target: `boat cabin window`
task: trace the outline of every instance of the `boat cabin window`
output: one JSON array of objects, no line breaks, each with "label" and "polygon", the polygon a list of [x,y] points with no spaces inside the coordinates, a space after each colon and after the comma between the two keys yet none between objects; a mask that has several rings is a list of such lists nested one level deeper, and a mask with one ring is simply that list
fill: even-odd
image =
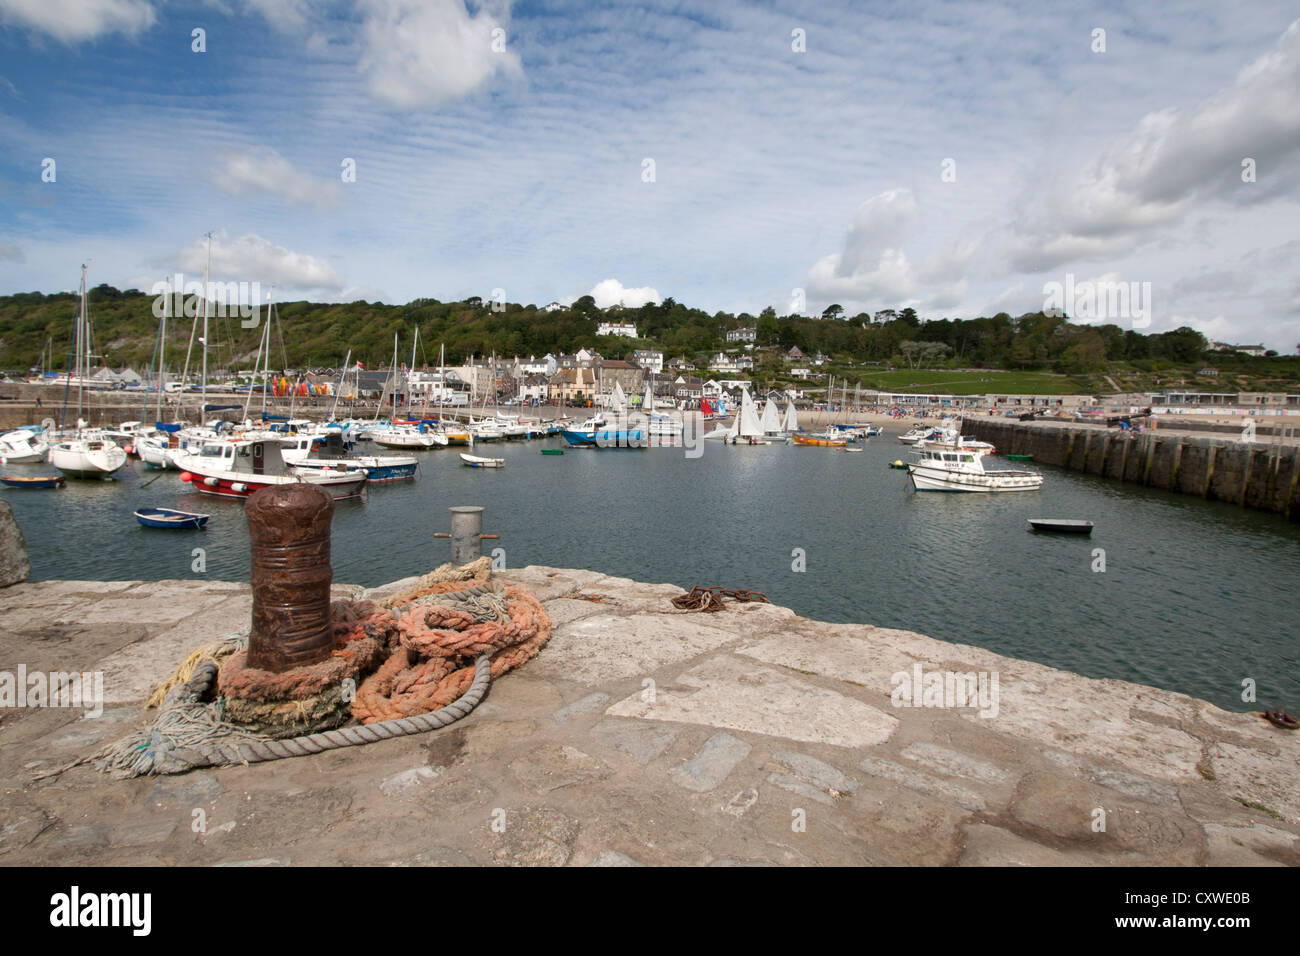
[{"label": "boat cabin window", "polygon": [[944,454],[943,457],[944,461],[952,462],[957,460],[957,456],[952,454]]},{"label": "boat cabin window", "polygon": [[221,457],[226,449],[222,446],[218,445],[204,445],[200,451],[200,457]]},{"label": "boat cabin window", "polygon": [[970,455],[961,455],[961,461],[966,462],[974,462],[974,456]]}]

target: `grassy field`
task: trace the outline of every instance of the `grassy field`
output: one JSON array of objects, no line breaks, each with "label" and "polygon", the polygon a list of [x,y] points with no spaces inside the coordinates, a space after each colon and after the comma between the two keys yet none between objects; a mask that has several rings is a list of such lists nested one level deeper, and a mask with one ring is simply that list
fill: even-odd
[{"label": "grassy field", "polygon": [[1016,394],[1074,394],[1088,391],[1083,384],[1069,376],[1035,372],[1002,372],[982,370],[951,371],[912,370],[876,371],[854,369],[843,372],[849,383],[856,383],[860,375],[863,386],[892,392],[921,392],[958,395],[993,393]]}]

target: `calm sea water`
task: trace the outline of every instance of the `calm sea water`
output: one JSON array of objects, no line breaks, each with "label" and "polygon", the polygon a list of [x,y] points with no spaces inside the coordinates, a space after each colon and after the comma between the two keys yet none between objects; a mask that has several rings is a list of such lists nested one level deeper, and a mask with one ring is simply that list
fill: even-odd
[{"label": "calm sea water", "polygon": [[[335,581],[371,586],[425,571],[448,559],[449,543],[431,535],[449,529],[449,505],[485,505],[485,531],[499,534],[509,567],[531,564],[588,568],[645,581],[757,589],[806,617],[905,628],[1092,676],[1133,680],[1201,697],[1234,711],[1257,709],[1239,699],[1244,677],[1256,680],[1260,703],[1300,709],[1300,660],[1295,629],[1300,616],[1300,527],[1277,517],[1047,467],[1043,491],[990,496],[914,493],[905,473],[886,466],[907,451],[892,435],[870,440],[863,454],[779,445],[731,448],[709,441],[701,458],[688,459],[678,450],[567,450],[564,456],[542,456],[541,447],[563,447],[556,441],[483,445],[477,453],[507,458],[505,470],[466,469],[452,449],[423,453],[416,481],[371,488],[362,500],[335,503],[332,554]],[[34,579],[248,579],[249,551],[243,503],[196,495],[171,471],[160,477],[136,462],[115,482],[73,482],[58,492],[5,491],[28,541]],[[138,506],[174,507],[213,514],[204,532],[144,530],[131,516]],[[1097,523],[1091,539],[1029,534],[1026,517],[1084,517]],[[205,573],[192,570],[196,546],[206,551]],[[1095,548],[1105,549],[1105,573],[1093,572]],[[795,548],[802,549],[807,570],[793,571]]]}]

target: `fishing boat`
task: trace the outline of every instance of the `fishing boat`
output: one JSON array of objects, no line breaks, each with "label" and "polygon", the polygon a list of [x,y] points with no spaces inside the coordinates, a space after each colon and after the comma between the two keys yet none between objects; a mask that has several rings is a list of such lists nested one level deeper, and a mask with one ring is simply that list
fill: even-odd
[{"label": "fishing boat", "polygon": [[476,468],[503,468],[505,465],[505,460],[501,458],[491,458],[479,457],[466,454],[460,453],[459,457],[466,466]]},{"label": "fishing boat", "polygon": [[66,479],[61,475],[55,476],[0,476],[0,482],[9,487],[27,489],[44,489],[65,487]]},{"label": "fishing boat", "polygon": [[38,463],[46,460],[49,446],[34,429],[18,429],[0,435],[0,460],[9,463]]},{"label": "fishing boat", "polygon": [[194,513],[164,508],[142,508],[134,512],[134,517],[145,527],[168,529],[187,529],[194,530],[204,528],[210,516],[206,514]]},{"label": "fishing boat", "polygon": [[1091,521],[1076,519],[1059,519],[1031,518],[1027,520],[1031,531],[1084,535],[1090,535],[1094,527]]},{"label": "fishing boat", "polygon": [[201,493],[225,497],[246,498],[264,488],[304,481],[320,486],[336,499],[359,496],[368,480],[365,471],[337,465],[329,470],[288,466],[283,460],[278,439],[238,440],[205,444],[199,453],[178,456],[177,463],[182,471],[180,478]]},{"label": "fishing boat", "polygon": [[915,450],[918,460],[907,465],[907,471],[917,491],[977,492],[986,493],[1039,490],[1045,478],[1040,472],[1024,470],[986,470],[982,461],[988,452],[983,449],[967,447],[955,430],[948,433],[949,440],[945,442],[927,442]]}]

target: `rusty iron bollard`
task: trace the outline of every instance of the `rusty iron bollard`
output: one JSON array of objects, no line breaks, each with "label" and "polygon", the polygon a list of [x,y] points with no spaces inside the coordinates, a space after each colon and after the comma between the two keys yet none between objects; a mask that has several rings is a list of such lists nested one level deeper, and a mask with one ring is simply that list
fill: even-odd
[{"label": "rusty iron bollard", "polygon": [[313,665],[331,654],[330,599],[332,572],[330,561],[330,531],[334,508],[331,496],[318,486],[303,482],[265,488],[248,498],[246,509],[251,545],[252,624],[247,657],[248,666],[278,673],[294,667]]},{"label": "rusty iron bollard", "polygon": [[498,540],[500,535],[481,533],[483,506],[456,506],[449,509],[452,513],[451,524],[451,533],[435,533],[434,538],[451,538],[451,563],[456,566],[462,566],[475,560],[481,556],[481,540],[487,539]]}]

